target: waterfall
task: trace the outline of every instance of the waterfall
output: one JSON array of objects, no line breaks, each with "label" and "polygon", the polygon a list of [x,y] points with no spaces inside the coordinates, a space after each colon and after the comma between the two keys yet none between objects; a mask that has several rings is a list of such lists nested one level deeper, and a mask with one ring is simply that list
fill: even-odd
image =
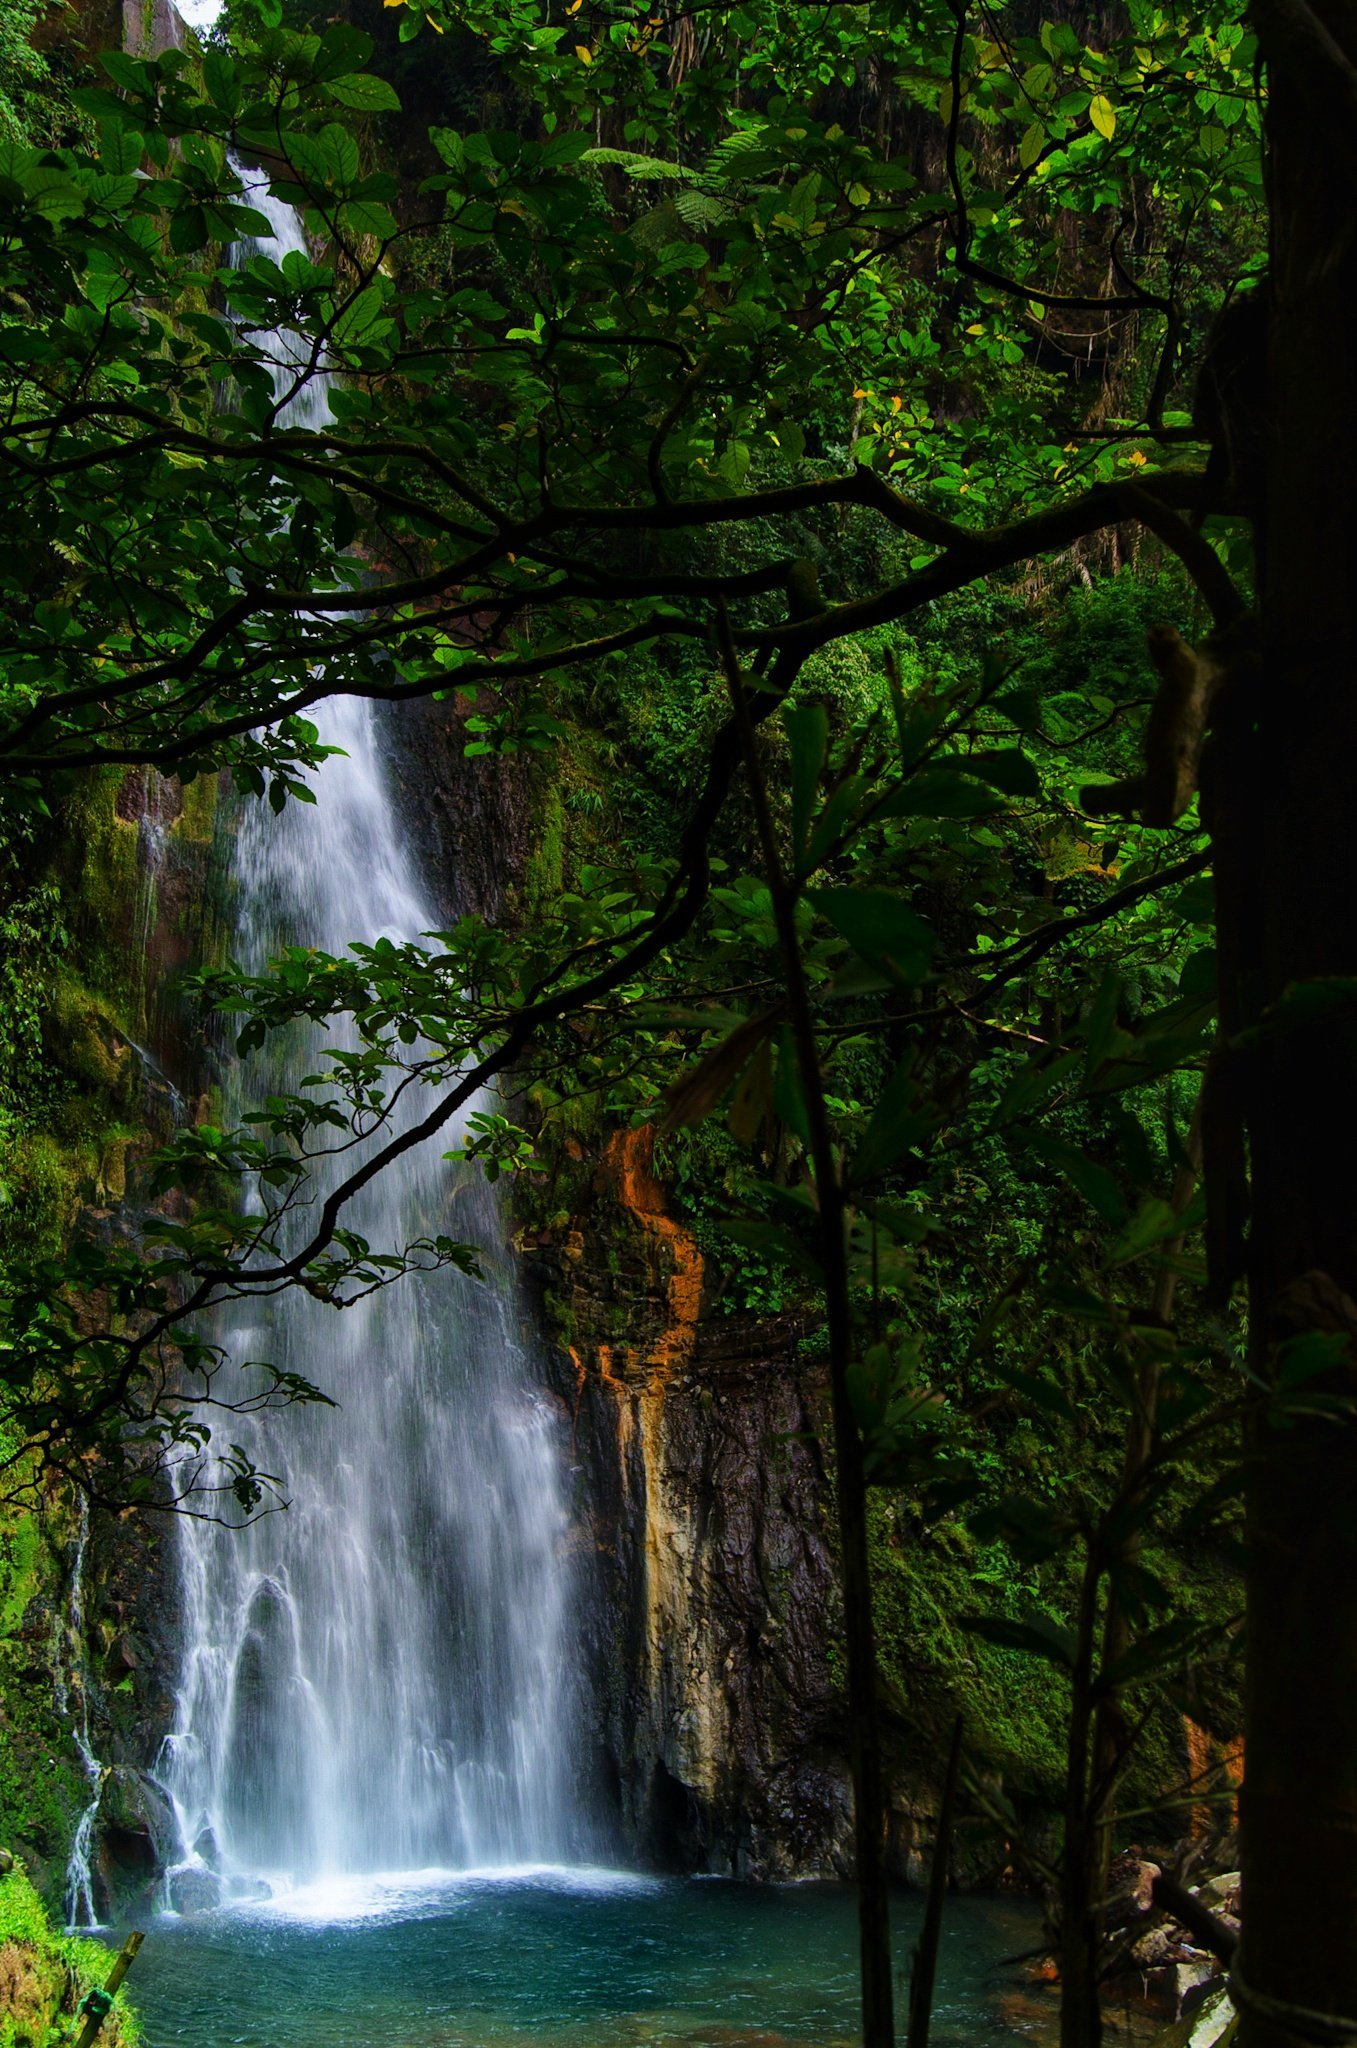
[{"label": "waterfall", "polygon": [[[317,1382],[338,1404],[231,1422],[226,1429],[279,1482],[288,1507],[234,1531],[191,1519],[178,1527],[183,1648],[175,1721],[157,1774],[179,1817],[183,1863],[169,1876],[169,1897],[239,1896],[333,1876],[564,1861],[575,1845],[568,1790],[567,1579],[559,1420],[538,1385],[496,1191],[441,1160],[451,1131],[378,1175],[345,1219],[379,1250],[440,1230],[479,1244],[488,1281],[445,1272],[409,1278],[339,1312],[299,1292],[237,1305],[216,1334],[237,1364],[262,1357]],[[394,809],[380,720],[369,703],[330,699],[316,713],[324,741],[344,749],[315,776],[316,805],[289,804],[280,817],[252,804],[241,817],[235,843],[236,957],[255,968],[287,942],[339,952],[354,938],[412,939],[437,924]],[[297,1085],[342,1038],[299,1028],[284,1051],[265,1050],[225,1084],[231,1110]],[[273,225],[272,258],[305,246],[298,217],[258,184],[249,198]],[[320,425],[327,416],[323,377],[312,377],[290,404],[289,423]],[[275,377],[292,381],[297,338],[274,337]]]},{"label": "waterfall", "polygon": [[[103,1788],[104,1769],[92,1748],[89,1720],[88,1682],[85,1667],[87,1653],[84,1604],[85,1570],[89,1538],[89,1497],[79,1495],[79,1521],[65,1625],[66,1642],[56,1647],[56,1701],[59,1714],[71,1716],[71,1733],[91,1794],[80,1815],[68,1854],[64,1890],[65,1923],[69,1929],[97,1924],[90,1857]],[[80,1687],[78,1716],[71,1702],[68,1667]]]}]

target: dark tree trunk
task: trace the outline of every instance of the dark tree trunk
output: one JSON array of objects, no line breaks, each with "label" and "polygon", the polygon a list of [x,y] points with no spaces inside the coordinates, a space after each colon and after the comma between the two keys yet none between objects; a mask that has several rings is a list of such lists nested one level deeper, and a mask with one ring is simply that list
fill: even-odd
[{"label": "dark tree trunk", "polygon": [[776,924],[807,1118],[819,1216],[818,1232],[829,1356],[847,1672],[851,1770],[853,1782],[863,2048],[892,2048],[895,2040],[886,1832],[888,1817],[877,1702],[877,1670],[868,1530],[865,1454],[849,1391],[854,1335],[847,1257],[846,1206],[831,1134],[808,987],[795,922],[794,903],[781,870],[772,819],[738,661],[723,612],[721,622],[722,653],[743,748]]},{"label": "dark tree trunk", "polygon": [[[1231,802],[1238,828],[1227,836],[1219,881],[1243,1018],[1256,1018],[1294,982],[1357,975],[1357,382],[1357,210],[1353,198],[1357,41],[1357,0],[1256,0],[1255,15],[1268,65],[1271,244],[1268,450],[1261,502],[1263,659],[1255,768],[1238,712]],[[1357,2018],[1357,1428],[1337,1415],[1283,1426],[1262,1412],[1249,1428],[1247,1451],[1248,1632],[1241,1984],[1244,2048],[1294,2048],[1283,2007]],[[1266,1040],[1244,1073],[1254,1202],[1248,1255],[1253,1369],[1275,1381],[1282,1345],[1312,1332],[1329,1332],[1336,1354],[1317,1386],[1331,1395],[1357,1392],[1357,1019],[1351,1006]]]}]

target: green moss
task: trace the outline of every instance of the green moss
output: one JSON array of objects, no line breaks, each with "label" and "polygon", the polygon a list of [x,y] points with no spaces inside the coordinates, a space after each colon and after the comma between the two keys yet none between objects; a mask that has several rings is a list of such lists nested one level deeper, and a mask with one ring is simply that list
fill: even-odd
[{"label": "green moss", "polygon": [[219,821],[220,776],[213,774],[201,774],[182,787],[182,810],[173,830],[180,840],[197,845],[208,846],[214,843]]},{"label": "green moss", "polygon": [[136,823],[117,815],[117,797],[125,778],[120,770],[99,770],[91,775],[65,804],[61,821],[66,844],[79,849],[79,869],[68,877],[77,943],[85,980],[125,1017],[134,1036],[144,1020],[145,973],[141,950],[127,941],[145,884],[139,865],[139,831]]},{"label": "green moss", "polygon": [[[88,1990],[105,1985],[113,1961],[108,1950],[96,1941],[63,1935],[52,1926],[40,1897],[19,1865],[0,1878],[0,1978],[7,1986],[7,2007],[0,2015],[0,2048],[52,2048],[71,2039],[78,2006]],[[100,2031],[101,2048],[131,2048],[140,2038],[140,2027],[122,1989]]]},{"label": "green moss", "polygon": [[531,919],[540,916],[561,896],[564,885],[565,840],[565,816],[562,790],[558,781],[552,780],[545,788],[538,806],[532,843],[524,869],[523,886],[524,908]]},{"label": "green moss", "polygon": [[26,1514],[19,1517],[7,1528],[0,1528],[0,1637],[8,1638],[17,1630],[37,1589],[43,1554],[36,1518]]},{"label": "green moss", "polygon": [[[64,1528],[55,1509],[40,1515],[9,1508],[0,1510],[0,1844],[26,1856],[52,1906],[58,1905],[70,1835],[87,1796],[85,1780],[54,1698],[53,1667],[65,1590],[60,1548]],[[0,1429],[0,1450],[7,1447]]]},{"label": "green moss", "polygon": [[[59,1253],[84,1206],[115,1204],[124,1194],[128,1147],[145,1136],[139,1063],[130,1042],[142,1013],[140,949],[131,941],[142,913],[135,824],[116,816],[121,773],[100,773],[80,780],[47,823],[0,810],[0,1269]],[[65,1563],[74,1531],[58,1505],[35,1514],[0,1508],[0,1843],[23,1854],[39,1890],[57,1907],[73,1830],[88,1798],[88,1786],[54,1693],[54,1658],[64,1655]],[[0,2032],[0,2048],[19,2036]]]},{"label": "green moss", "polygon": [[[896,1701],[899,1761],[909,1769],[938,1769],[953,1719],[959,1712],[965,1720],[967,1759],[980,1774],[998,1777],[1020,1810],[1057,1813],[1063,1800],[1069,1694],[1067,1675],[1047,1660],[983,1641],[961,1625],[971,1615],[994,1612],[1016,1620],[1041,1612],[1068,1621],[1074,1592],[1057,1562],[1039,1569],[1018,1568],[1001,1545],[980,1545],[960,1523],[944,1523],[925,1532],[907,1531],[908,1503],[880,1493],[870,1496],[870,1549],[879,1664],[888,1697]],[[1163,1702],[1145,1719],[1120,1788],[1118,1807],[1130,1816],[1120,1838],[1145,1840],[1146,1829],[1173,1840],[1188,1824],[1184,1725],[1175,1707]],[[1217,1612],[1224,1629],[1237,1591],[1226,1573],[1215,1590],[1197,1563],[1186,1603],[1195,1615]]]},{"label": "green moss", "polygon": [[56,1252],[84,1202],[115,1203],[125,1191],[125,1150],[140,1131],[134,1107],[137,1062],[127,1039],[109,1011],[74,975],[62,968],[50,983],[42,1029],[44,1064],[39,1113],[27,1120],[12,1118],[0,1131],[0,1260]]},{"label": "green moss", "polygon": [[[961,1627],[962,1618],[994,1606],[994,1587],[985,1584],[997,1560],[978,1549],[961,1526],[947,1523],[923,1535],[903,1534],[897,1504],[882,1494],[872,1495],[870,1542],[879,1661],[888,1685],[907,1705],[910,1725],[931,1727],[940,1738],[958,1712],[965,1718],[970,1759],[979,1769],[1001,1775],[1010,1791],[1043,1804],[1056,1801],[1064,1775],[1067,1686],[1059,1671],[1040,1660],[984,1642]],[[1009,1600],[1020,1597],[1021,1589],[1010,1585]]]}]

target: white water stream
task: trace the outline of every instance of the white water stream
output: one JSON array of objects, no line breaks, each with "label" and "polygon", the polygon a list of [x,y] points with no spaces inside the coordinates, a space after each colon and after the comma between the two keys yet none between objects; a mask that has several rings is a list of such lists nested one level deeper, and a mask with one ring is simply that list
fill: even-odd
[{"label": "white water stream", "polygon": [[[103,1791],[104,1770],[91,1745],[88,1694],[84,1669],[85,1653],[84,1587],[89,1535],[89,1503],[86,1494],[79,1495],[79,1521],[65,1621],[65,1640],[55,1646],[56,1706],[62,1718],[70,1717],[72,1736],[91,1794],[78,1820],[68,1857],[64,1893],[65,1924],[69,1928],[96,1923],[91,1856],[94,1829]],[[71,1698],[68,1670],[78,1685],[78,1714]]]},{"label": "white water stream", "polygon": [[[451,1128],[380,1175],[344,1219],[382,1250],[438,1230],[480,1244],[491,1279],[480,1284],[449,1271],[404,1281],[340,1312],[297,1291],[243,1305],[216,1333],[236,1362],[262,1357],[315,1381],[339,1404],[229,1422],[223,1430],[280,1479],[289,1507],[236,1532],[188,1520],[178,1532],[184,1641],[175,1724],[157,1775],[175,1806],[183,1859],[168,1881],[172,1904],[346,1883],[369,1874],[566,1861],[577,1843],[569,1786],[568,1599],[557,1419],[536,1381],[495,1192],[441,1161],[458,1136]],[[395,811],[379,719],[368,703],[338,698],[319,707],[322,738],[345,749],[315,776],[316,806],[290,803],[280,817],[253,803],[241,815],[235,846],[236,957],[255,968],[286,942],[342,952],[351,939],[413,938],[437,923]],[[228,1083],[233,1113],[319,1069],[323,1045],[344,1042],[310,1029],[255,1057]],[[249,199],[272,223],[272,259],[305,246],[298,217],[257,184]],[[323,380],[313,377],[289,408],[289,424],[322,425],[328,415]],[[281,367],[296,359],[288,335],[271,350]]]}]

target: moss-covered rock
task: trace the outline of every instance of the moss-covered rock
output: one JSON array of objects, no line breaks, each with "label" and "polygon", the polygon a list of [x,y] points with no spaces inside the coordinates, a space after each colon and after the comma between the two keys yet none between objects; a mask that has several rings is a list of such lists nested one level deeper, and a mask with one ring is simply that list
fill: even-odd
[{"label": "moss-covered rock", "polygon": [[[156,1018],[151,994],[172,987],[177,968],[213,952],[218,779],[204,775],[186,788],[146,771],[108,770],[85,775],[52,792],[49,817],[0,808],[0,1272],[59,1254],[74,1230],[134,1230],[140,1161],[168,1132],[180,1105],[158,1060],[197,1083],[187,1031],[170,1010]],[[95,1515],[87,1550],[79,1642],[71,1636],[71,1574],[77,1531],[70,1504],[43,1494],[40,1507],[0,1509],[0,1840],[22,1853],[40,1897],[59,1911],[72,1835],[90,1800],[90,1785],[73,1740],[72,1718],[87,1715],[92,1746],[109,1771],[110,1805],[93,1842],[96,1896],[105,1907],[145,1887],[147,1829],[115,1808],[114,1793],[150,1759],[169,1711],[163,1557],[155,1537],[111,1516]]]},{"label": "moss-covered rock", "polygon": [[0,1514],[0,1841],[23,1854],[49,1903],[59,1906],[68,1844],[89,1792],[68,1729],[59,1711],[52,1674],[63,1651],[61,1618],[64,1596],[56,1517],[9,1509]]}]

